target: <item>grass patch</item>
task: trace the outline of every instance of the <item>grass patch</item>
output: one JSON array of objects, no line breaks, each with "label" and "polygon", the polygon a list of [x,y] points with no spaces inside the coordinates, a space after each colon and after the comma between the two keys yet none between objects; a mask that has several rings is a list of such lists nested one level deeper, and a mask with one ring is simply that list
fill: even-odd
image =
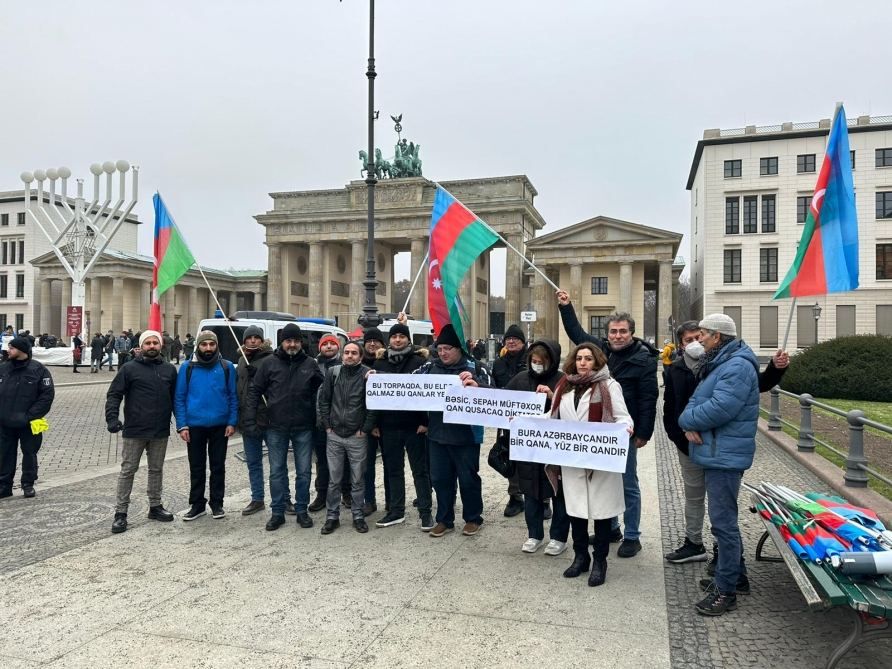
[{"label": "grass patch", "polygon": [[[863,411],[866,418],[892,427],[892,403],[886,402],[875,402],[855,400],[815,398],[819,402],[827,404],[846,412],[856,409]],[[816,407],[815,410],[832,417],[843,422],[847,422],[845,418],[836,415]],[[892,438],[889,433],[867,427],[866,429],[885,438]]]}]

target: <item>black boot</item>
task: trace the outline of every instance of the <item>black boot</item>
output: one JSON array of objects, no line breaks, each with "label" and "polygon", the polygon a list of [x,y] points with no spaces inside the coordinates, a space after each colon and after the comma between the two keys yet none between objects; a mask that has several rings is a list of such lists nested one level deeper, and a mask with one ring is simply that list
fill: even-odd
[{"label": "black boot", "polygon": [[315,499],[310,503],[308,507],[308,511],[312,512],[316,512],[321,510],[326,507],[326,497],[325,493],[321,491],[317,491]]},{"label": "black boot", "polygon": [[112,526],[111,533],[121,533],[127,530],[127,514],[125,513],[116,512]]},{"label": "black boot", "polygon": [[590,575],[588,581],[589,586],[594,587],[602,585],[606,581],[607,563],[606,557],[593,557]]},{"label": "black boot", "polygon": [[572,578],[577,577],[584,572],[589,570],[591,562],[588,552],[581,553],[577,552],[571,565],[563,572],[563,576],[567,578]]}]

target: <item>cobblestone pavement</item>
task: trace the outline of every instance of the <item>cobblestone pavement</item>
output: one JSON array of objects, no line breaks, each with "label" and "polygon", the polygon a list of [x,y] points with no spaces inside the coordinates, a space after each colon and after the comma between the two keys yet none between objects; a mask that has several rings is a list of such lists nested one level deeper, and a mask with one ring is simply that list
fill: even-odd
[{"label": "cobblestone pavement", "polygon": [[[740,518],[752,595],[738,596],[739,610],[717,618],[706,618],[695,613],[692,605],[703,596],[698,587],[699,579],[706,578],[705,563],[678,565],[666,563],[664,569],[672,667],[676,669],[711,667],[726,669],[741,667],[776,667],[812,669],[823,666],[831,653],[847,636],[851,628],[846,612],[838,608],[827,612],[809,612],[786,566],[779,563],[755,562],[755,547],[763,531],[762,521],[748,510],[749,498],[743,491],[740,497]],[[676,449],[660,427],[655,437],[664,553],[668,553],[684,541],[683,485]],[[755,465],[743,477],[746,482],[772,481],[800,490],[827,490],[827,486],[766,439],[759,437]],[[884,640],[852,650],[840,664],[840,668],[888,666],[892,640]],[[707,517],[704,540],[708,547],[711,540]],[[765,552],[773,554],[773,544],[769,541]]]}]

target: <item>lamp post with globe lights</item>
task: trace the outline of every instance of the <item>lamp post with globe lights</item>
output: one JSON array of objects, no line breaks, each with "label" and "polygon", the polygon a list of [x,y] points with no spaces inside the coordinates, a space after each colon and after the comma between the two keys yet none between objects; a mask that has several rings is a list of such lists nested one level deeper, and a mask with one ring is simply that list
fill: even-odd
[{"label": "lamp post with globe lights", "polygon": [[818,343],[818,325],[822,310],[822,308],[817,301],[812,308],[815,324],[815,329],[814,333],[815,345],[819,344]]}]

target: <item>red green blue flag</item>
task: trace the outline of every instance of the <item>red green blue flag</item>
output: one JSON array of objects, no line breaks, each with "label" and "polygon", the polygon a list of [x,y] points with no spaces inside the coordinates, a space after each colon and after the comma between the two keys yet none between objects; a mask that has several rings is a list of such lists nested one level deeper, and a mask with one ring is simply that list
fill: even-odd
[{"label": "red green blue flag", "polygon": [[459,297],[459,290],[462,280],[478,257],[497,243],[500,238],[491,228],[445,190],[438,186],[435,196],[430,228],[428,306],[435,334],[438,335],[446,324],[452,324],[461,342],[466,341],[463,313],[464,308]]},{"label": "red green blue flag", "polygon": [[812,296],[855,290],[859,284],[858,251],[858,229],[846,118],[841,104],[836,112],[830,133],[827,147],[795,258],[792,265],[773,298]]},{"label": "red green blue flag", "polygon": [[159,193],[154,193],[153,200],[155,217],[154,240],[154,259],[152,301],[149,322],[149,329],[161,331],[161,315],[159,299],[162,294],[176,285],[180,278],[195,264],[195,260]]}]

